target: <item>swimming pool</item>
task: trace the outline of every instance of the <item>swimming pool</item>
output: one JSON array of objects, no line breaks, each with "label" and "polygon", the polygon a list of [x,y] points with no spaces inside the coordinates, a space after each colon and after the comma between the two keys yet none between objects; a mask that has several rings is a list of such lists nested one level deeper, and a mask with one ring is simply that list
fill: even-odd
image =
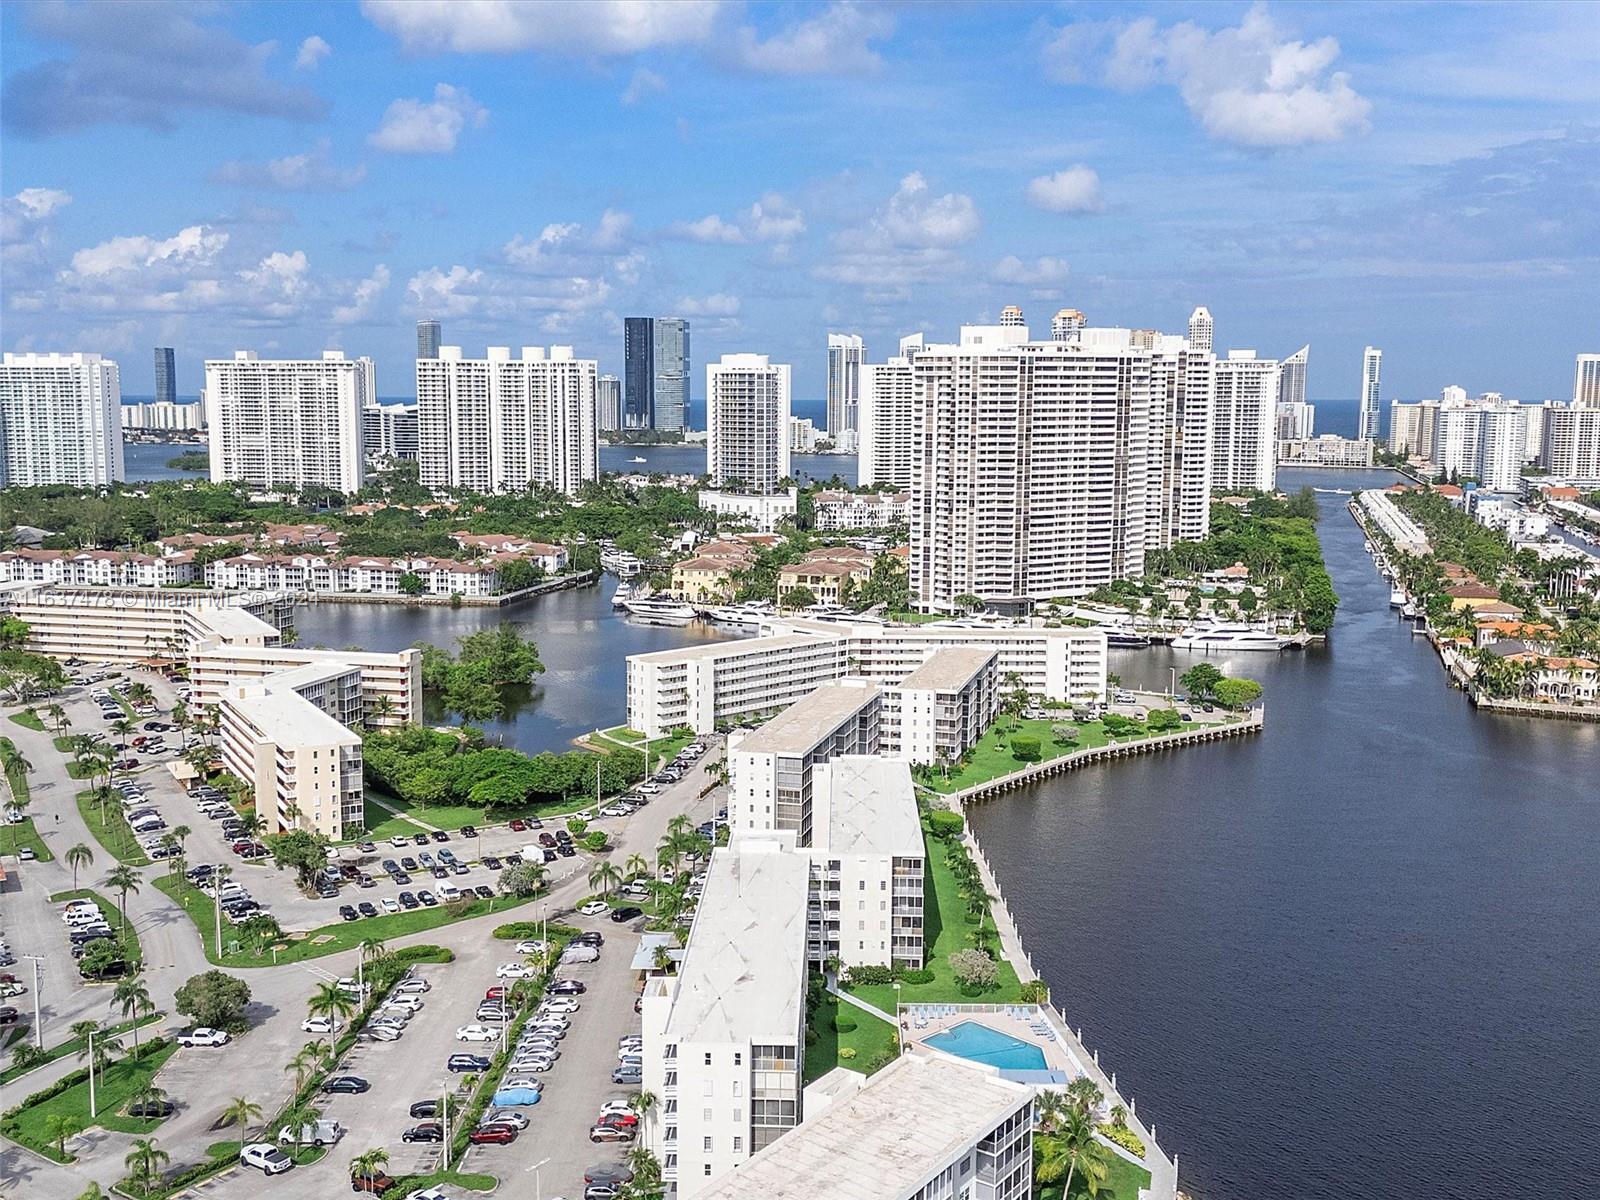
[{"label": "swimming pool", "polygon": [[925,1039],[925,1044],[945,1052],[1006,1070],[1027,1071],[1041,1071],[1046,1069],[1046,1061],[1041,1048],[970,1019],[948,1030]]}]

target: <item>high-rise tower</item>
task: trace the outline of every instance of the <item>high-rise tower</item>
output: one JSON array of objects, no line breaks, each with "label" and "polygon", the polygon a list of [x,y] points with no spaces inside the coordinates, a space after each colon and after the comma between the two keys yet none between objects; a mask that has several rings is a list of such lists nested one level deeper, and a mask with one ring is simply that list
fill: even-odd
[{"label": "high-rise tower", "polygon": [[1380,435],[1380,383],[1382,350],[1369,346],[1364,349],[1363,358],[1357,438],[1361,440],[1377,439]]},{"label": "high-rise tower", "polygon": [[1198,353],[1210,353],[1213,348],[1213,319],[1208,309],[1202,305],[1194,309],[1189,319],[1188,329],[1191,348]]}]

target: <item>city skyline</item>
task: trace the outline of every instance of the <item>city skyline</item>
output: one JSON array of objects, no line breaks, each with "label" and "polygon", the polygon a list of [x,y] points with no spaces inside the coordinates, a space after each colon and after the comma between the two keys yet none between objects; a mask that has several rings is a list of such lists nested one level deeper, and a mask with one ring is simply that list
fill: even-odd
[{"label": "city skyline", "polygon": [[[438,317],[451,345],[569,344],[620,378],[624,315],[682,316],[692,321],[698,361],[749,351],[793,364],[797,399],[825,395],[825,332],[846,329],[887,350],[918,330],[935,337],[1019,303],[1038,337],[1058,308],[1083,309],[1090,325],[1177,328],[1196,304],[1215,314],[1217,352],[1246,347],[1277,359],[1309,340],[1320,364],[1308,399],[1351,396],[1364,344],[1385,347],[1383,400],[1427,398],[1449,383],[1533,401],[1565,397],[1600,254],[1600,226],[1583,188],[1600,167],[1592,54],[1599,17],[1586,5],[1384,12],[1365,6],[1105,6],[1086,16],[1059,9],[937,10],[914,23],[892,9],[844,4],[753,7],[682,4],[555,29],[523,9],[369,3],[360,6],[141,7],[136,21],[106,9],[7,6],[4,126],[5,349],[98,352],[121,362],[128,396],[154,395],[152,346],[176,347],[179,394],[196,394],[204,361],[251,348],[266,356],[373,355],[387,394],[407,394],[418,318]],[[1514,365],[1497,358],[1497,333],[1513,311],[1525,346]],[[862,139],[858,114],[869,107],[897,126],[894,137]],[[1538,80],[1486,67],[1523,53],[1542,62]]]}]

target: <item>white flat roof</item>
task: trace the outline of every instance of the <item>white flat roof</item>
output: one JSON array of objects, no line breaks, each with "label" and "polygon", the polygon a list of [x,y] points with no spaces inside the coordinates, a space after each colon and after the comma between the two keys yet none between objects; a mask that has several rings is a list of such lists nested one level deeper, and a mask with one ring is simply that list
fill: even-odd
[{"label": "white flat roof", "polygon": [[828,683],[818,687],[741,740],[736,749],[741,752],[805,754],[880,697],[880,689],[864,680]]},{"label": "white flat roof", "polygon": [[[912,858],[924,857],[924,846],[909,764],[899,760],[853,755],[836,757],[814,768],[820,776],[825,773],[828,816],[826,851],[830,854],[872,854]],[[819,793],[824,785],[823,778],[816,778],[813,785]]]},{"label": "white flat roof", "polygon": [[921,666],[899,682],[899,688],[944,691],[956,691],[964,687],[975,677],[980,674],[997,654],[993,649],[982,647],[951,646],[937,650],[925,660]]},{"label": "white flat roof", "polygon": [[1001,1080],[993,1069],[950,1056],[912,1052],[902,1056],[878,1073],[856,1095],[840,1098],[698,1194],[699,1200],[906,1200],[1031,1098],[1033,1088]]},{"label": "white flat roof", "polygon": [[714,851],[705,887],[678,972],[677,986],[665,1031],[668,1040],[684,1043],[755,1042],[793,1039],[799,1029],[806,978],[806,911],[810,863],[806,856],[782,851],[780,842],[753,838]]},{"label": "white flat roof", "polygon": [[234,708],[268,739],[285,748],[300,746],[360,745],[361,737],[293,691],[280,691],[265,685],[244,685],[225,689],[221,697],[224,708]]},{"label": "white flat roof", "polygon": [[675,663],[691,659],[730,657],[740,655],[756,654],[798,646],[820,646],[828,644],[816,637],[797,635],[782,635],[769,637],[736,639],[628,656],[630,662],[655,663]]}]

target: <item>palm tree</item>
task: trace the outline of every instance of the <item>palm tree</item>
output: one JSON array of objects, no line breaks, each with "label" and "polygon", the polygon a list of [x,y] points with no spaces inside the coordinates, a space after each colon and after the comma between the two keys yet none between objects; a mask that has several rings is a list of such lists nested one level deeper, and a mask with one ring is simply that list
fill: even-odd
[{"label": "palm tree", "polygon": [[180,733],[180,753],[186,752],[188,748],[187,741],[187,731],[192,723],[185,705],[181,702],[174,705],[169,715],[172,723],[176,726]]},{"label": "palm tree", "polygon": [[55,728],[56,733],[59,737],[65,729],[71,727],[71,722],[64,707],[58,703],[52,703],[44,711],[51,721]]},{"label": "palm tree", "polygon": [[76,1200],[108,1200],[108,1199],[98,1183],[90,1182],[83,1192],[79,1194]]},{"label": "palm tree", "polygon": [[357,1002],[335,983],[329,982],[320,985],[308,1003],[308,1007],[311,1017],[326,1017],[332,1025],[332,1032],[337,1036],[340,1018],[349,1016],[357,1010]]},{"label": "palm tree", "polygon": [[135,1139],[124,1161],[132,1175],[135,1182],[146,1188],[160,1175],[162,1169],[170,1160],[170,1155],[157,1147],[153,1138]]},{"label": "palm tree", "polygon": [[256,812],[252,811],[241,818],[240,822],[242,836],[250,840],[256,839],[265,827],[265,820]]},{"label": "palm tree", "polygon": [[130,1105],[152,1104],[164,1101],[167,1097],[166,1091],[152,1083],[147,1083],[130,1097]]},{"label": "palm tree", "polygon": [[260,1118],[263,1110],[260,1105],[243,1096],[234,1098],[221,1114],[220,1121],[223,1126],[235,1125],[239,1127],[241,1143],[246,1140],[245,1135],[248,1126]]},{"label": "palm tree", "polygon": [[1035,1177],[1042,1182],[1053,1182],[1064,1177],[1063,1196],[1070,1195],[1074,1175],[1081,1175],[1087,1182],[1087,1189],[1092,1195],[1105,1180],[1108,1170],[1105,1151],[1095,1137],[1094,1123],[1082,1110],[1069,1107],[1061,1117],[1058,1132],[1041,1139],[1042,1151]]},{"label": "palm tree", "polygon": [[643,1145],[636,1145],[629,1150],[626,1159],[627,1165],[633,1176],[629,1186],[629,1195],[648,1196],[659,1195],[662,1183],[661,1167],[659,1161],[650,1149]]},{"label": "palm tree", "polygon": [[137,893],[142,884],[142,878],[134,869],[126,864],[120,864],[108,874],[105,880],[106,885],[118,891],[121,914],[121,928],[126,929],[126,897],[131,892]]},{"label": "palm tree", "polygon": [[138,1055],[138,1020],[156,1010],[146,984],[135,975],[131,975],[118,982],[113,994],[113,1003],[120,1005],[123,1018],[133,1015],[134,1023],[132,1028],[134,1044],[134,1056]]},{"label": "palm tree", "polygon": [[593,865],[588,874],[589,886],[608,895],[614,888],[620,885],[623,879],[622,874],[614,864],[606,860],[600,860]]},{"label": "palm tree", "polygon": [[690,818],[685,814],[680,813],[672,818],[666,825],[666,832],[670,835],[685,835],[694,833],[694,825]]},{"label": "palm tree", "polygon": [[640,878],[651,874],[648,860],[638,853],[634,853],[627,860],[623,868],[626,876],[629,880]]},{"label": "palm tree", "polygon": [[360,1178],[366,1181],[370,1187],[371,1182],[382,1172],[382,1168],[388,1164],[389,1156],[384,1149],[374,1148],[352,1159],[350,1163],[350,1176],[352,1180]]},{"label": "palm tree", "polygon": [[327,1056],[327,1049],[323,1042],[313,1041],[304,1044],[284,1069],[295,1074],[295,1091],[297,1095],[303,1087],[306,1079],[320,1066]]},{"label": "palm tree", "polygon": [[55,1145],[58,1157],[64,1160],[66,1156],[65,1141],[83,1129],[82,1123],[70,1115],[59,1113],[51,1113],[45,1117],[45,1133],[48,1140]]},{"label": "palm tree", "polygon": [[119,737],[119,749],[126,749],[126,741],[127,735],[133,732],[135,728],[134,723],[124,717],[112,723],[111,728]]},{"label": "palm tree", "polygon": [[1100,1087],[1091,1079],[1086,1074],[1073,1079],[1066,1089],[1068,1100],[1092,1120],[1097,1120],[1099,1109],[1104,1100],[1104,1094]]},{"label": "palm tree", "polygon": [[80,868],[91,866],[94,860],[94,855],[90,847],[85,844],[79,843],[67,849],[63,856],[64,862],[73,870],[73,890],[77,891],[78,872]]}]

